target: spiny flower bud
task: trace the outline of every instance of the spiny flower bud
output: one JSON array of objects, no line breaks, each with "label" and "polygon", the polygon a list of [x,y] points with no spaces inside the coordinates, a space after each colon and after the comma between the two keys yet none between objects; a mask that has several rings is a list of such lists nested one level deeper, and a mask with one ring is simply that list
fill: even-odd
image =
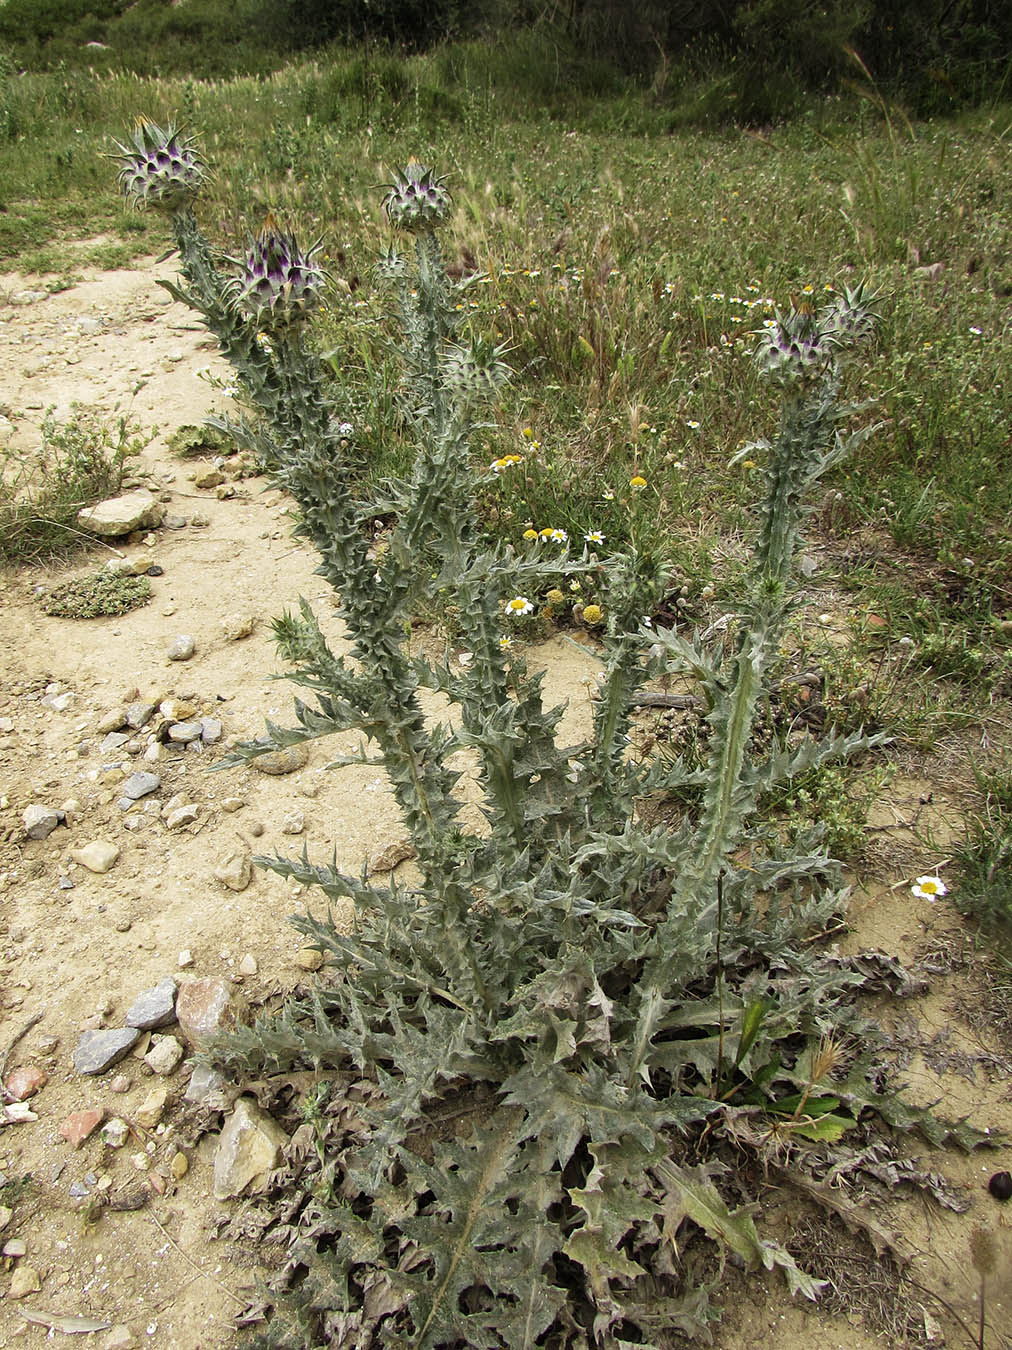
[{"label": "spiny flower bud", "polygon": [[761,373],[774,383],[782,385],[803,385],[813,382],[825,371],[831,360],[831,343],[824,340],[814,316],[807,307],[803,306],[785,315],[778,311],[768,327],[760,335],[754,356]]},{"label": "spiny flower bud", "polygon": [[228,259],[241,270],[228,284],[229,299],[239,309],[250,316],[260,328],[270,331],[286,328],[303,320],[319,302],[325,282],[324,270],[314,261],[321,245],[316,244],[303,253],[294,235],[280,230],[273,216],[269,213],[260,232],[252,241],[244,259]]},{"label": "spiny flower bud", "polygon": [[408,271],[406,258],[395,249],[389,249],[380,254],[375,265],[375,273],[378,280],[385,282],[399,282],[405,279]]},{"label": "spiny flower bud", "polygon": [[435,229],[448,218],[452,201],[443,179],[437,177],[432,170],[412,159],[403,170],[395,173],[382,204],[389,223],[412,234],[424,233]]},{"label": "spiny flower bud", "polygon": [[441,363],[444,382],[465,402],[480,401],[494,396],[510,379],[510,368],[500,359],[507,348],[494,345],[487,340],[473,340],[469,346],[454,345],[447,348],[443,354]]},{"label": "spiny flower bud", "polygon": [[848,348],[858,345],[870,337],[881,316],[871,308],[876,296],[867,292],[863,282],[854,288],[846,288],[843,296],[838,298],[824,310],[820,320],[820,329],[824,336],[837,347]]},{"label": "spiny flower bud", "polygon": [[190,203],[199,191],[207,175],[207,169],[191,138],[171,123],[164,129],[142,117],[137,123],[130,144],[115,142],[118,152],[110,157],[122,164],[118,179],[122,190],[134,206],[150,206],[172,212],[179,211]]}]

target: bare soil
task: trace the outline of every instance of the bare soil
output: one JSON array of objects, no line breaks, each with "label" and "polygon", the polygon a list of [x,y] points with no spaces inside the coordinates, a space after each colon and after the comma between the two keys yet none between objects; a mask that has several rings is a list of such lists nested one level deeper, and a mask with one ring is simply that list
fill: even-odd
[{"label": "bare soil", "polygon": [[[303,943],[284,920],[308,898],[271,872],[255,870],[249,887],[233,892],[213,875],[215,864],[237,847],[260,853],[301,851],[353,870],[404,835],[378,770],[362,766],[327,771],[323,746],[295,773],[272,778],[249,769],[207,772],[229,741],[259,735],[266,717],[285,723],[292,703],[271,643],[270,619],[305,596],[339,646],[330,595],[313,574],[314,554],[290,535],[289,502],[258,477],[237,479],[230,498],[192,484],[193,464],[170,456],[166,436],[224,404],[195,371],[206,366],[226,375],[206,334],[153,284],[172,269],[149,261],[134,270],[85,275],[73,287],[24,304],[10,299],[46,286],[39,278],[0,276],[0,402],[12,410],[11,443],[31,446],[46,407],[67,416],[76,402],[112,415],[126,410],[158,435],[131,472],[165,498],[170,514],[208,522],[162,529],[78,556],[69,564],[7,573],[0,622],[0,719],[0,815],[0,1056],[10,1047],[7,1067],[40,1066],[49,1080],[28,1104],[38,1119],[0,1126],[0,1204],[14,1209],[0,1242],[24,1241],[25,1255],[0,1259],[0,1346],[33,1345],[65,1333],[25,1319],[24,1313],[97,1318],[115,1328],[93,1332],[95,1342],[204,1350],[241,1344],[232,1323],[276,1253],[216,1239],[218,1217],[249,1202],[213,1200],[211,1182],[216,1133],[199,1133],[182,1101],[189,1064],[160,1081],[136,1053],[98,1078],[76,1074],[71,1058],[82,1029],[118,1025],[135,996],[167,976],[226,975],[252,1004],[307,979],[294,959]],[[1012,1215],[985,1191],[990,1173],[1012,1166],[1008,1145],[966,1156],[909,1141],[903,1150],[962,1190],[972,1203],[962,1215],[898,1194],[874,1215],[910,1261],[901,1297],[909,1317],[893,1320],[858,1293],[882,1280],[887,1264],[858,1236],[832,1269],[850,1270],[828,1312],[792,1305],[775,1278],[733,1276],[716,1345],[733,1350],[769,1343],[790,1350],[977,1343],[980,1279],[969,1257],[974,1228],[993,1234],[997,1255],[987,1286],[987,1350],[1012,1344]],[[937,847],[958,824],[958,801],[926,762],[895,777],[873,820],[878,878],[858,891],[840,950],[880,949],[922,966],[930,992],[913,1000],[883,1000],[879,1016],[893,1031],[913,1099],[996,1131],[1011,1131],[1009,1023],[982,1013],[983,985],[958,914],[911,897],[909,879],[936,866],[908,827],[932,811]],[[173,831],[144,800],[126,813],[118,803],[122,753],[100,754],[100,719],[126,702],[172,698],[224,723],[224,739],[204,752],[169,750],[154,764],[132,763],[160,774],[157,807],[176,795],[199,808],[195,822]],[[46,617],[39,596],[58,582],[92,571],[114,552],[160,565],[150,604],[120,617],[83,621]],[[115,1151],[94,1135],[76,1150],[59,1133],[70,1113],[96,1106],[129,1122],[159,1080],[171,1094],[161,1121]],[[803,1205],[772,1174],[762,1197],[763,1220],[786,1242],[797,1232],[817,1268],[820,1242],[839,1256],[840,1224]],[[559,639],[540,650],[552,697],[569,700],[570,732],[586,726],[594,657]],[[26,840],[21,815],[32,803],[67,809],[67,821],[44,840]],[[112,870],[96,875],[71,860],[70,850],[102,838],[121,849]],[[138,1194],[138,1209],[94,1211],[88,1196]],[[8,1296],[19,1266],[35,1270],[41,1288],[17,1299]],[[195,655],[185,663],[167,660],[169,643],[182,632],[195,638]],[[232,639],[225,624],[233,615],[254,619],[249,635]],[[169,1163],[183,1152],[189,1169],[177,1179]],[[297,812],[306,822],[297,837],[284,831]]]}]

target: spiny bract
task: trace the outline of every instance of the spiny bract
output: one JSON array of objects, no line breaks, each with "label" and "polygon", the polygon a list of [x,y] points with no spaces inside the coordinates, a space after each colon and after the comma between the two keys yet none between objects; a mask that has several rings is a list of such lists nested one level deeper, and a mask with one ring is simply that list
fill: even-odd
[{"label": "spiny bract", "polygon": [[229,259],[240,269],[239,275],[231,279],[228,288],[229,299],[237,308],[251,317],[259,327],[270,330],[287,327],[304,319],[319,303],[325,282],[325,273],[315,260],[321,246],[317,244],[302,252],[294,235],[280,230],[273,216],[269,213],[260,232],[252,241],[244,259]]},{"label": "spiny bract", "polygon": [[394,173],[393,181],[388,187],[382,205],[390,224],[411,233],[422,233],[435,229],[447,219],[453,201],[445,186],[445,180],[436,176],[432,170],[412,159],[403,170]]},{"label": "spiny bract", "polygon": [[121,189],[134,205],[141,207],[151,206],[174,213],[188,205],[199,191],[207,175],[207,169],[196,148],[194,141],[171,122],[164,129],[145,118],[139,118],[130,144],[115,142],[118,152],[110,156],[123,164],[118,179]]},{"label": "spiny bract", "polygon": [[506,349],[485,340],[474,340],[468,346],[452,345],[445,349],[441,358],[442,375],[447,386],[453,390],[464,403],[482,400],[494,396],[510,379],[510,369],[501,359]]}]

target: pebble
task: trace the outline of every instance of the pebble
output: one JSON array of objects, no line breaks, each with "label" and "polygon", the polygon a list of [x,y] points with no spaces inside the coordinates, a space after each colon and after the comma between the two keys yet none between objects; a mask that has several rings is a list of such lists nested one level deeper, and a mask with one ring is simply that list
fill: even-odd
[{"label": "pebble", "polygon": [[42,1069],[35,1066],[24,1066],[14,1070],[8,1075],[4,1085],[8,1100],[15,1102],[22,1102],[33,1096],[44,1087],[48,1079],[48,1074]]},{"label": "pebble", "polygon": [[116,1324],[110,1328],[109,1333],[103,1344],[102,1350],[132,1350],[137,1344],[136,1338],[128,1325],[124,1324]]},{"label": "pebble", "polygon": [[194,964],[194,959],[189,949],[185,949],[179,952],[177,960],[177,966],[182,969],[190,967]]},{"label": "pebble", "polygon": [[13,1217],[13,1211],[10,1207],[4,1206],[0,1206],[0,1231],[5,1230]]},{"label": "pebble", "polygon": [[243,808],[246,804],[243,799],[236,797],[225,797],[220,804],[222,810],[227,813],[234,813]]},{"label": "pebble", "polygon": [[293,960],[295,965],[302,969],[309,971],[317,971],[324,965],[324,955],[313,947],[304,947],[295,953]]},{"label": "pebble", "polygon": [[25,809],[22,816],[26,838],[36,840],[46,839],[61,824],[61,813],[54,808],[36,804],[32,804]]},{"label": "pebble", "polygon": [[271,775],[282,775],[294,772],[308,764],[309,753],[307,747],[303,742],[295,745],[272,751],[256,757],[250,761],[250,766],[259,772]]},{"label": "pebble", "polygon": [[104,1109],[99,1107],[87,1109],[73,1113],[62,1122],[59,1128],[60,1135],[75,1148],[79,1148],[102,1123],[105,1115]]},{"label": "pebble", "polygon": [[116,708],[103,715],[96,724],[95,729],[98,734],[104,735],[120,731],[127,723],[127,711],[122,708]]},{"label": "pebble", "polygon": [[130,1129],[126,1121],[118,1117],[113,1117],[102,1126],[101,1137],[103,1144],[108,1147],[118,1149],[124,1146],[129,1139]]},{"label": "pebble", "polygon": [[189,1162],[187,1156],[182,1151],[177,1151],[172,1157],[170,1163],[170,1167],[173,1177],[178,1181],[182,1179],[187,1173],[189,1169]]},{"label": "pebble", "polygon": [[204,1106],[211,1110],[227,1110],[231,1104],[231,1095],[226,1081],[221,1073],[208,1066],[198,1063],[194,1067],[183,1098],[187,1102]]},{"label": "pebble", "polygon": [[104,756],[114,752],[124,746],[131,739],[130,734],[122,731],[114,731],[106,734],[99,746],[99,753]]},{"label": "pebble", "polygon": [[225,476],[218,468],[208,467],[195,473],[193,480],[195,486],[201,489],[209,489],[217,487],[225,483]]},{"label": "pebble", "polygon": [[79,1074],[92,1075],[99,1074],[111,1067],[126,1055],[138,1041],[142,1033],[138,1028],[127,1027],[115,1029],[84,1031],[73,1053],[74,1068]]},{"label": "pebble", "polygon": [[138,730],[144,727],[151,719],[157,710],[157,704],[141,701],[137,701],[129,704],[126,709],[126,722],[131,728]]},{"label": "pebble", "polygon": [[173,977],[167,976],[156,985],[138,995],[126,1013],[125,1021],[127,1026],[147,1030],[158,1028],[175,1021],[175,1001],[177,989],[177,982]]},{"label": "pebble", "polygon": [[105,840],[95,840],[80,848],[70,849],[70,855],[72,859],[93,873],[102,874],[108,872],[120,856],[120,850],[118,846]]},{"label": "pebble", "polygon": [[213,869],[213,875],[231,890],[238,892],[248,888],[252,875],[251,856],[245,847],[238,847],[223,855]]},{"label": "pebble", "polygon": [[216,1200],[233,1198],[248,1190],[255,1191],[262,1189],[268,1173],[279,1164],[287,1136],[280,1126],[248,1097],[242,1097],[238,1101],[221,1134],[215,1154],[213,1194]]},{"label": "pebble", "polygon": [[13,1299],[21,1299],[30,1294],[41,1291],[41,1281],[38,1271],[30,1265],[20,1263],[13,1272],[10,1285],[7,1292],[7,1297]]},{"label": "pebble", "polygon": [[204,512],[194,512],[190,519],[189,523],[192,528],[206,528],[210,526],[210,518]]},{"label": "pebble", "polygon": [[144,1100],[134,1113],[134,1118],[137,1124],[143,1128],[153,1130],[159,1123],[168,1100],[168,1089],[163,1085],[158,1085],[150,1090]]},{"label": "pebble", "polygon": [[254,614],[235,614],[226,617],[222,622],[223,635],[227,641],[237,641],[252,634],[255,629],[257,621]]},{"label": "pebble", "polygon": [[136,801],[149,794],[158,790],[161,786],[161,779],[159,775],[151,772],[142,771],[131,774],[121,786],[121,796],[132,801]]},{"label": "pebble", "polygon": [[144,1056],[145,1062],[153,1072],[161,1076],[166,1076],[175,1071],[183,1057],[184,1048],[173,1035],[153,1036],[151,1048]]},{"label": "pebble", "polygon": [[201,739],[204,744],[213,744],[220,740],[223,733],[223,724],[219,719],[211,718],[202,718],[200,723],[201,727]]},{"label": "pebble", "polygon": [[7,1258],[12,1259],[19,1259],[24,1257],[27,1253],[27,1245],[24,1239],[16,1238],[7,1240],[2,1249],[2,1255]]},{"label": "pebble", "polygon": [[168,660],[180,662],[189,660],[195,654],[196,648],[195,638],[188,634],[179,634],[171,642],[166,653]]},{"label": "pebble", "polygon": [[58,694],[48,695],[41,700],[42,705],[50,708],[55,711],[60,712],[66,711],[70,705],[73,699],[73,693],[68,691]]},{"label": "pebble", "polygon": [[189,700],[178,698],[167,698],[160,702],[157,711],[170,723],[188,721],[196,714],[196,705]]},{"label": "pebble", "polygon": [[165,825],[170,830],[178,829],[185,825],[193,823],[199,818],[199,808],[191,803],[179,807],[170,812],[165,818]]},{"label": "pebble", "polygon": [[116,1075],[109,1081],[109,1090],[118,1094],[124,1094],[129,1091],[132,1085],[132,1080],[126,1075],[121,1073]]},{"label": "pebble", "polygon": [[125,493],[115,499],[108,499],[78,512],[77,521],[81,528],[102,537],[118,537],[129,534],[134,530],[154,527],[161,523],[165,514],[165,508],[149,491],[139,490]]},{"label": "pebble", "polygon": [[239,962],[238,970],[242,975],[252,976],[257,974],[258,968],[256,959],[250,954],[245,954]]},{"label": "pebble", "polygon": [[201,737],[203,728],[201,721],[187,721],[172,723],[168,729],[169,739],[177,743],[186,743],[197,740]]},{"label": "pebble", "polygon": [[282,833],[289,835],[298,835],[304,832],[305,828],[305,818],[304,813],[300,810],[295,810],[285,816],[282,825]]}]

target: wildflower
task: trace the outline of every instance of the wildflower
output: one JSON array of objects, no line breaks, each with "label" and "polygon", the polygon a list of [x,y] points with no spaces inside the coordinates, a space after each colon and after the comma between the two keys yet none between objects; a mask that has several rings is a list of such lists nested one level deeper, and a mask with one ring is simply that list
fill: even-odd
[{"label": "wildflower", "polygon": [[582,590],[581,583],[575,578],[569,582],[569,590],[573,593],[578,593]]},{"label": "wildflower", "polygon": [[977,326],[970,326],[969,331],[972,334],[979,336],[982,334],[982,329]]},{"label": "wildflower", "polygon": [[587,544],[599,546],[603,545],[605,541],[605,537],[601,531],[591,531],[584,535],[584,540]]},{"label": "wildflower", "polygon": [[524,438],[528,440],[532,440],[534,435],[533,431],[531,427],[524,427],[521,434]]},{"label": "wildflower", "polygon": [[603,615],[601,608],[595,604],[589,604],[583,610],[583,620],[587,625],[592,626],[599,624],[601,622]]},{"label": "wildflower", "polygon": [[615,493],[609,489],[605,489],[603,493],[603,500],[607,502],[613,501],[615,498]]},{"label": "wildflower", "polygon": [[647,480],[640,475],[636,475],[630,479],[629,484],[633,491],[639,491],[647,486]]},{"label": "wildflower", "polygon": [[810,284],[805,284],[802,288],[802,294],[810,294],[814,293],[814,286]]},{"label": "wildflower", "polygon": [[925,899],[933,902],[938,898],[946,895],[947,889],[941,878],[936,875],[925,875],[917,878],[916,882],[911,888],[911,892],[915,897]]},{"label": "wildflower", "polygon": [[543,540],[560,543],[565,543],[568,539],[568,533],[563,529],[555,527],[545,527],[540,532],[540,536]]},{"label": "wildflower", "polygon": [[562,606],[565,602],[565,597],[562,591],[557,588],[551,588],[546,595],[546,600],[549,606],[556,608]]},{"label": "wildflower", "polygon": [[499,638],[499,646],[502,651],[507,651],[513,647],[513,640],[509,635],[504,635]]},{"label": "wildflower", "polygon": [[505,603],[504,608],[505,613],[511,617],[521,617],[533,612],[534,607],[532,603],[526,596],[519,595],[514,597]]},{"label": "wildflower", "polygon": [[690,429],[694,430],[699,428],[701,424],[698,420],[688,419],[686,422],[686,426]]},{"label": "wildflower", "polygon": [[514,454],[509,454],[496,459],[490,466],[491,470],[497,474],[501,473],[515,464],[522,462],[522,456]]},{"label": "wildflower", "polygon": [[536,541],[539,537],[538,533],[534,528],[529,528],[524,531],[522,538],[528,541]]}]

